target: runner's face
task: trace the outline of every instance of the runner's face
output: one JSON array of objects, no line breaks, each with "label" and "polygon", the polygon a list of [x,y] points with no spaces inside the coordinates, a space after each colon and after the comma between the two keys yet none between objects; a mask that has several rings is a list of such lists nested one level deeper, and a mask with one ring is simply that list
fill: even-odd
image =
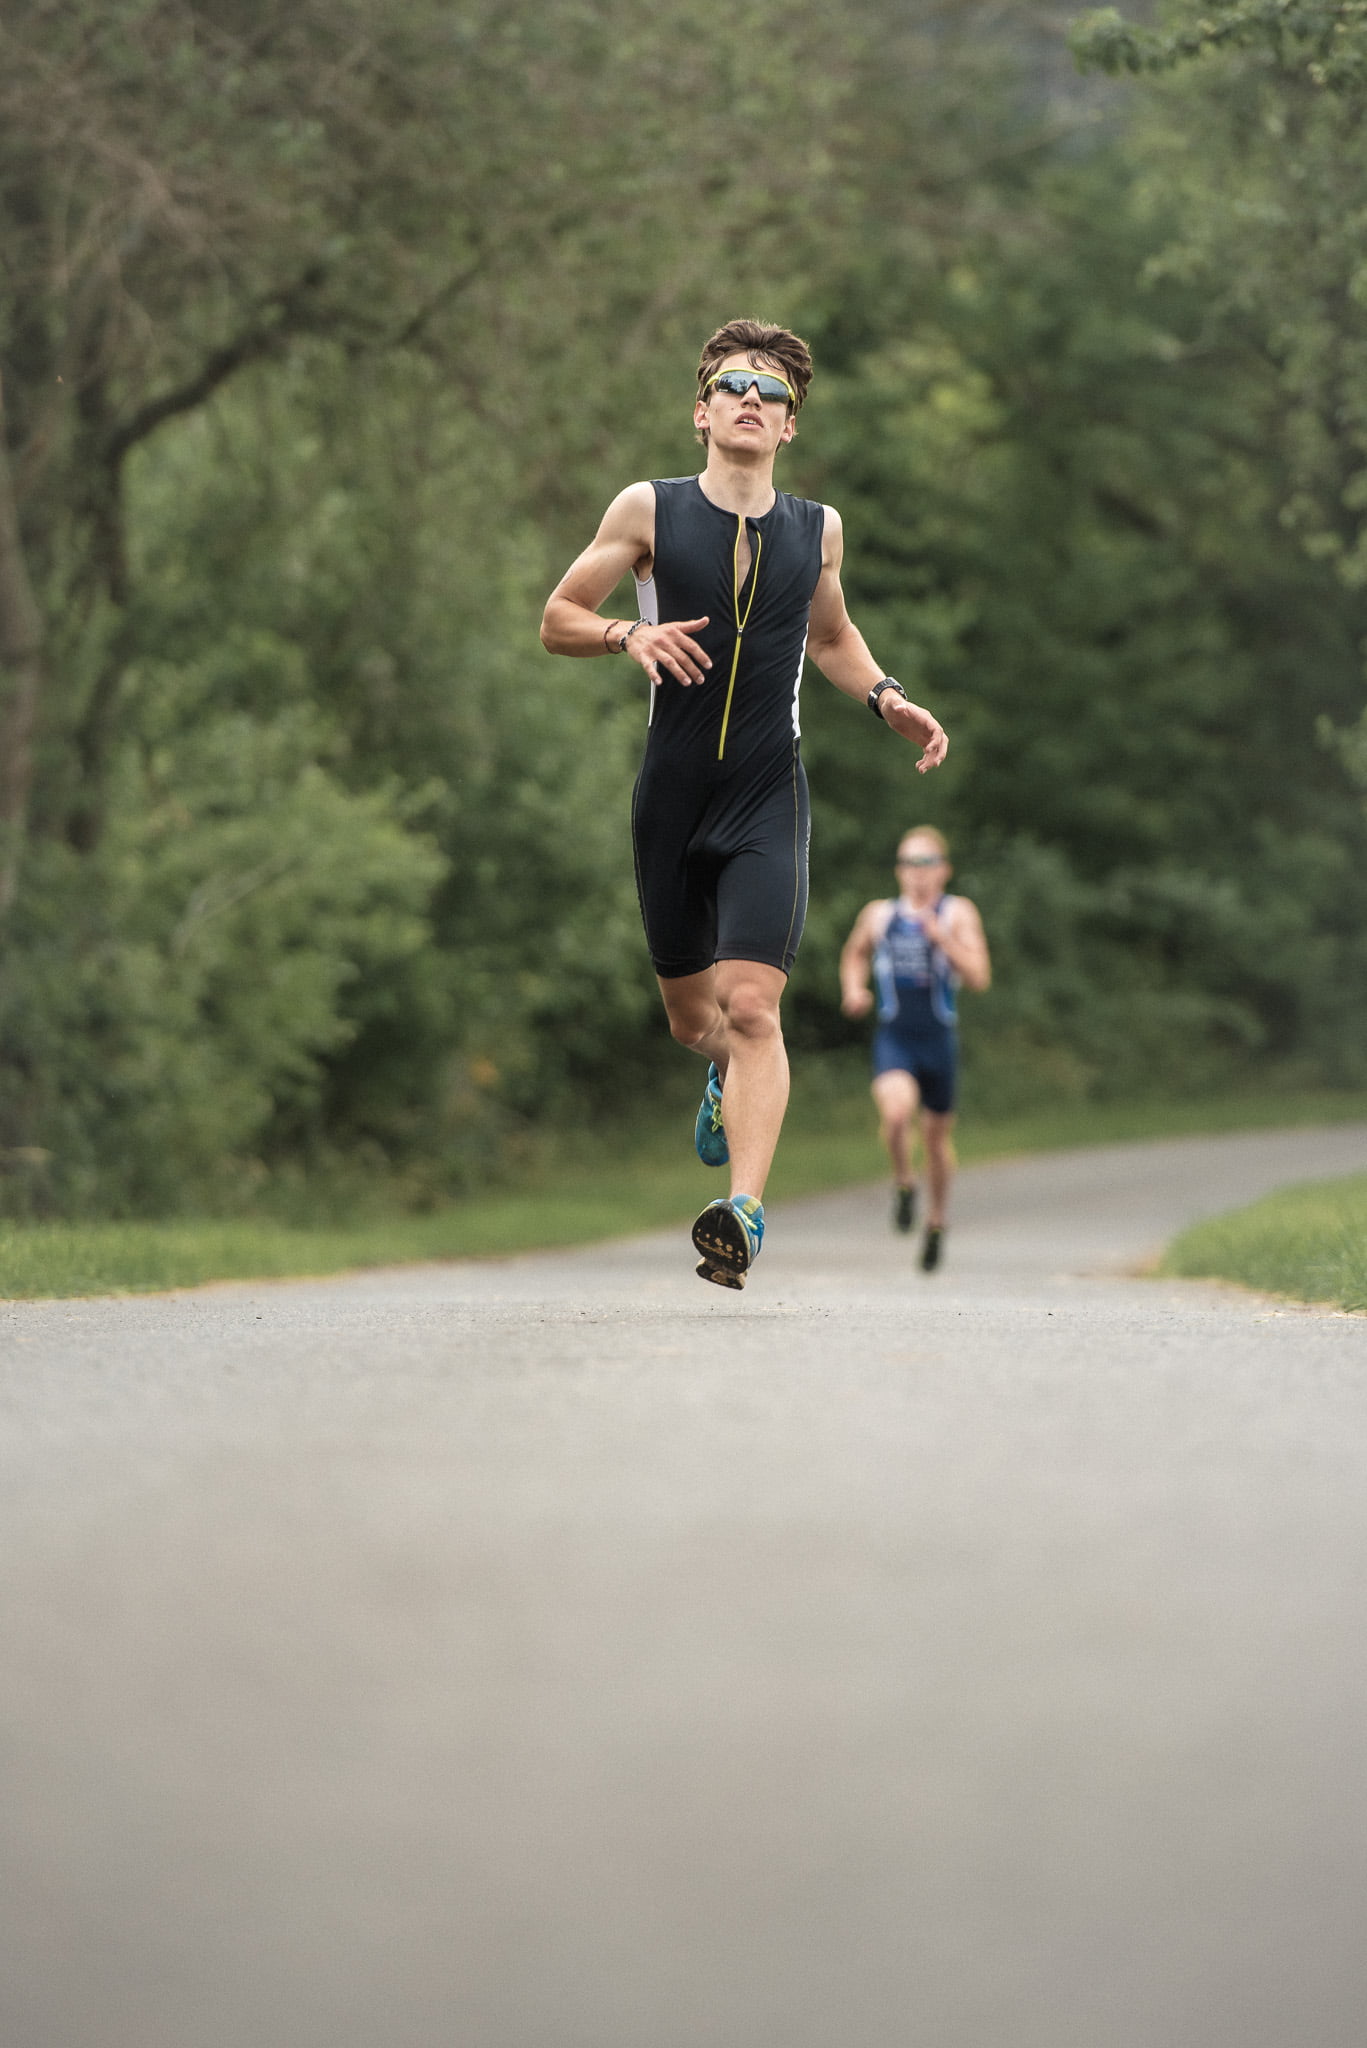
[{"label": "runner's face", "polygon": [[[694,425],[710,433],[710,445],[729,452],[768,458],[794,436],[794,421],[786,403],[762,399],[753,385],[740,397],[713,387],[695,405]],[[754,375],[748,355],[743,350],[732,353],[712,366],[712,374],[731,369]],[[761,358],[761,366],[790,382],[781,364]]]},{"label": "runner's face", "polygon": [[913,835],[902,843],[898,850],[896,872],[900,894],[915,903],[923,905],[934,901],[942,894],[949,872],[949,864],[933,841]]}]

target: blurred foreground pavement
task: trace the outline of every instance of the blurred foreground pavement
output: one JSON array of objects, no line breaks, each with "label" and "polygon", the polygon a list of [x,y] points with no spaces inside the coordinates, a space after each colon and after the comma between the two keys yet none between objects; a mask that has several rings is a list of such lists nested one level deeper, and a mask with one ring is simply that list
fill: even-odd
[{"label": "blurred foreground pavement", "polygon": [[563,1254],[136,1299],[0,1307],[0,2039],[6,2048],[1166,2048],[1361,2048],[1367,1997],[1367,1319],[1294,1308],[1227,1289],[1124,1277],[1180,1225],[1292,1179],[1367,1169],[1367,1126],[1054,1154],[965,1172],[943,1272],[924,1279],[876,1188],[771,1211],[769,1244],[743,1296],[696,1282],[684,1231]]}]

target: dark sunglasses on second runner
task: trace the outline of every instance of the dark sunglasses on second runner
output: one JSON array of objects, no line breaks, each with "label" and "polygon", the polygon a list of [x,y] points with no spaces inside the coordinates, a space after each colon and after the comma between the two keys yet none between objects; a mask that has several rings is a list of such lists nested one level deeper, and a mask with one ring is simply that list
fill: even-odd
[{"label": "dark sunglasses on second runner", "polygon": [[775,375],[749,370],[744,371],[733,369],[718,372],[709,379],[704,388],[704,396],[717,389],[737,397],[745,397],[752,388],[757,389],[761,400],[796,405],[796,396],[791,386],[783,379]]}]

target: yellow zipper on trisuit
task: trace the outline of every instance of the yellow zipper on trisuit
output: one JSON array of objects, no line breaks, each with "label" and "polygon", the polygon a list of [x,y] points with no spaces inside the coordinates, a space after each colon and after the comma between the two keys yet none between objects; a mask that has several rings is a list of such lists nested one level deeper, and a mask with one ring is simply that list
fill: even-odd
[{"label": "yellow zipper on trisuit", "polygon": [[755,548],[751,571],[752,585],[749,599],[743,617],[740,611],[739,590],[741,579],[739,573],[739,545],[745,530],[744,515],[738,515],[738,527],[733,552],[733,605],[736,623],[736,639],[719,740],[718,759],[723,759],[730,712],[744,629],[752,608],[757,584],[762,538],[758,532],[754,536]]}]

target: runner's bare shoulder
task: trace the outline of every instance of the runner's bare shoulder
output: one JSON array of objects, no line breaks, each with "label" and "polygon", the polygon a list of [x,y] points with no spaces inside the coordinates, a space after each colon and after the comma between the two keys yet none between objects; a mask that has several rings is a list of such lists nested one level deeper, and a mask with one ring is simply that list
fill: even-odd
[{"label": "runner's bare shoulder", "polygon": [[889,898],[880,898],[867,902],[857,917],[854,929],[856,934],[876,941],[881,938],[895,906]]},{"label": "runner's bare shoulder", "polygon": [[599,539],[620,543],[629,541],[635,550],[635,567],[638,577],[647,573],[653,557],[655,529],[655,496],[653,484],[648,481],[637,481],[625,487],[610,503],[600,526]]}]

